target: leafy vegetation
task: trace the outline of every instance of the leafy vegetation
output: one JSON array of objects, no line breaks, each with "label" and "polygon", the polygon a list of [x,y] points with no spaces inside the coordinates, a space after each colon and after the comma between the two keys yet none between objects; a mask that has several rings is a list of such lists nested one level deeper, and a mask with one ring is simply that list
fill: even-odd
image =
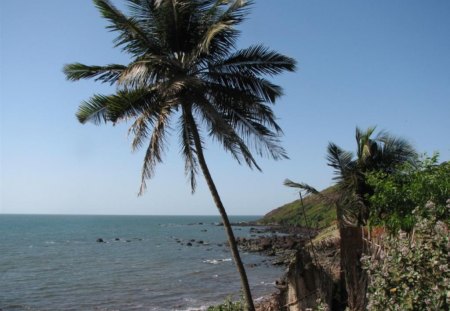
[{"label": "leafy vegetation", "polygon": [[[438,165],[438,153],[433,156],[417,160],[414,164],[410,163],[406,163],[400,166],[394,173],[388,174],[384,172],[374,172],[367,175],[368,182],[374,189],[374,193],[369,199],[373,207],[371,211],[370,222],[373,226],[384,226],[388,228],[390,232],[395,233],[400,229],[409,232],[412,230],[417,217],[412,212],[418,206],[425,206],[426,202],[430,201],[434,202],[435,206],[436,217],[441,220],[448,220],[450,216],[448,209],[446,207],[446,202],[450,195],[450,162],[445,162]],[[422,208],[417,211],[423,213],[422,217],[427,217],[428,210]]]},{"label": "leafy vegetation", "polygon": [[372,206],[370,224],[385,227],[388,233],[381,245],[379,252],[373,252],[368,256],[363,257],[362,262],[369,275],[368,294],[368,308],[375,311],[382,310],[447,310],[450,306],[450,271],[448,261],[450,248],[448,227],[450,219],[450,162],[438,163],[438,154],[431,157],[425,157],[412,163],[406,163],[398,167],[396,171],[389,174],[382,172],[373,172],[368,175],[367,181],[374,189],[374,193],[369,199]]},{"label": "leafy vegetation", "polygon": [[[302,213],[301,200],[296,200],[290,203],[284,205],[266,214],[259,222],[263,224],[276,224],[298,226],[305,226],[309,225],[315,228],[321,228],[328,227],[336,221],[336,210],[334,206],[325,202],[318,197],[313,195],[309,195],[304,198],[303,202],[307,218],[308,224],[305,223],[305,219]],[[330,187],[320,192],[324,195],[332,197],[336,195],[336,187]]]},{"label": "leafy vegetation", "polygon": [[243,301],[242,300],[236,301],[232,301],[231,298],[228,298],[221,304],[214,306],[212,306],[208,307],[207,311],[242,311],[246,310],[244,308],[245,305]]},{"label": "leafy vegetation", "polygon": [[394,173],[400,164],[411,162],[415,159],[416,153],[413,148],[407,141],[393,136],[383,131],[379,132],[374,138],[375,127],[370,127],[364,131],[356,127],[356,157],[352,152],[346,151],[333,143],[329,143],[327,150],[328,165],[334,169],[336,182],[335,198],[322,194],[308,184],[294,182],[287,179],[284,184],[316,195],[319,199],[335,206],[340,239],[341,265],[343,272],[347,295],[347,301],[349,309],[361,311],[366,310],[366,291],[367,281],[366,274],[362,268],[360,260],[364,252],[363,227],[369,218],[371,207],[369,199],[375,189],[367,182],[367,174],[371,172],[382,172],[388,174]]},{"label": "leafy vegetation", "polygon": [[[450,247],[448,225],[439,219],[441,212],[435,203],[429,202],[427,204],[419,206],[412,211],[413,224],[410,235],[401,230],[396,234],[388,236],[383,246],[384,250],[384,255],[380,257],[374,256],[365,256],[362,260],[369,276],[368,295],[368,309],[375,311],[390,310],[394,311],[419,310],[448,310],[450,306],[450,273],[448,257]],[[450,200],[447,200],[446,209],[450,211]]]}]

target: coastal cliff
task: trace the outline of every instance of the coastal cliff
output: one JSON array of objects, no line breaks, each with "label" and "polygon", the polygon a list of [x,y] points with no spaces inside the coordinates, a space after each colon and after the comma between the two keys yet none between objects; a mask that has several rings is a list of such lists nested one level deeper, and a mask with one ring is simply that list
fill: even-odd
[{"label": "coastal cliff", "polygon": [[319,299],[328,305],[334,310],[341,310],[342,293],[340,283],[340,278],[339,239],[323,241],[320,245],[315,245],[314,249],[310,247],[301,249],[297,251],[295,258],[288,267],[284,280],[284,287],[280,288],[279,300],[282,308],[279,310],[290,311],[302,311],[316,306]]},{"label": "coastal cliff", "polygon": [[[280,264],[285,264],[287,268],[285,275],[275,283],[278,291],[260,305],[259,311],[296,311],[309,310],[316,307],[319,300],[331,307],[332,310],[344,310],[345,290],[341,281],[340,256],[340,241],[338,232],[335,224],[336,220],[335,208],[325,204],[315,196],[307,196],[303,201],[297,200],[282,206],[266,214],[258,223],[262,225],[272,225],[268,231],[282,233],[283,237],[260,237],[254,240],[238,241],[245,250],[258,251],[277,258],[271,263]],[[330,197],[335,196],[335,189],[331,187],[324,190],[321,194]],[[305,223],[304,211],[309,222]],[[315,229],[304,228],[308,224]]]},{"label": "coastal cliff", "polygon": [[340,242],[336,226],[331,226],[320,231],[296,227],[286,227],[276,226],[258,230],[270,234],[251,239],[238,239],[239,247],[246,251],[261,253],[273,258],[270,262],[275,265],[286,265],[286,272],[282,278],[276,281],[277,292],[264,300],[258,307],[258,311],[303,311],[316,306],[318,299],[332,307],[332,310],[345,310],[341,301],[345,301],[345,291],[341,285],[340,252],[339,246]]}]

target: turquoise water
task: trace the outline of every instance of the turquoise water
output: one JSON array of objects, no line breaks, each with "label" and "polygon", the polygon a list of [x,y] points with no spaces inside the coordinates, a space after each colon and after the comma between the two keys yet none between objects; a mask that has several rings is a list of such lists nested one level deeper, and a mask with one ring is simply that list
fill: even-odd
[{"label": "turquoise water", "polygon": [[[82,216],[0,215],[0,307],[1,311],[12,310],[187,310],[199,309],[222,300],[230,294],[239,294],[239,278],[227,247],[224,243],[226,239],[223,227],[216,225],[221,219],[211,216]],[[282,270],[262,263],[266,258],[253,254],[242,254],[245,265],[261,264],[247,270],[255,298],[274,291],[273,282],[282,275]],[[234,232],[239,236],[249,236],[249,227],[237,227]],[[233,222],[253,220],[254,217],[231,217]],[[97,238],[101,238],[107,243],[96,243]],[[193,246],[186,246],[189,241]]]}]

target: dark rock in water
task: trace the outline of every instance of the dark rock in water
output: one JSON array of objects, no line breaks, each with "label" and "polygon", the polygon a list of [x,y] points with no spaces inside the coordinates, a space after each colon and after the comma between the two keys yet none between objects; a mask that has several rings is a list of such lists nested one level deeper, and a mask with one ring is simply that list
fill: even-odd
[{"label": "dark rock in water", "polygon": [[195,239],[191,239],[190,242],[195,242]]},{"label": "dark rock in water", "polygon": [[115,241],[120,241],[120,238],[115,238]]},{"label": "dark rock in water", "polygon": [[131,242],[131,240],[126,240],[126,242]]},{"label": "dark rock in water", "polygon": [[207,232],[207,229],[202,229],[201,232]]},{"label": "dark rock in water", "polygon": [[192,244],[193,243],[189,242],[185,244],[188,246],[192,246]]},{"label": "dark rock in water", "polygon": [[[272,265],[286,265],[291,262],[297,250],[303,247],[306,239],[304,235],[292,234],[294,235],[282,235],[260,236],[256,238],[249,238],[239,237],[235,239],[239,247],[243,250],[251,252],[260,252],[267,256],[275,256],[276,258],[270,261]],[[260,229],[256,229],[252,230],[255,232]]]},{"label": "dark rock in water", "polygon": [[260,229],[253,227],[250,228],[250,233],[254,233],[259,234],[265,233],[265,229]]},{"label": "dark rock in water", "polygon": [[201,240],[200,240],[196,242],[199,244],[203,244],[205,242]]},{"label": "dark rock in water", "polygon": [[223,245],[224,244],[219,244],[221,243],[217,244],[218,247],[222,247]]},{"label": "dark rock in water", "polygon": [[199,222],[198,225],[203,225],[203,222]]},{"label": "dark rock in water", "polygon": [[96,241],[96,242],[101,243],[105,243],[105,242],[102,238],[98,238]]}]

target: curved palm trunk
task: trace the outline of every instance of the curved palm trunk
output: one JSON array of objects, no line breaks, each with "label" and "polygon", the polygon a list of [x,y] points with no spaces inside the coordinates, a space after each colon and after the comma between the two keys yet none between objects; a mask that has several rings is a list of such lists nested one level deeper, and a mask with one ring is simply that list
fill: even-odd
[{"label": "curved palm trunk", "polygon": [[255,309],[246,272],[240,256],[234,234],[226,212],[210,173],[205,160],[199,134],[197,130],[196,126],[192,126],[192,131],[196,150],[200,166],[216,205],[220,213],[226,232],[232,255],[240,275],[242,288],[244,293],[248,311],[254,311]]}]

